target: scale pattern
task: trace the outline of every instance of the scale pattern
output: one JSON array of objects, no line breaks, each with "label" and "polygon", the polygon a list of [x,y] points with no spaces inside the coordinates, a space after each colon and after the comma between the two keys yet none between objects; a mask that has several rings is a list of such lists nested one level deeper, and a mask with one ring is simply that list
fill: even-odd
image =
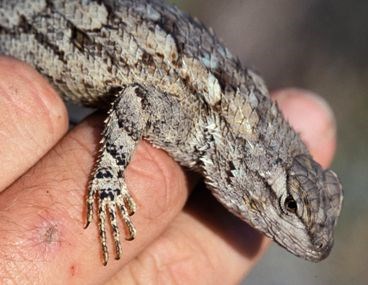
[{"label": "scale pattern", "polygon": [[117,260],[121,255],[120,232],[116,222],[119,215],[127,226],[127,240],[134,239],[136,231],[131,218],[137,207],[125,184],[124,174],[138,142],[143,138],[166,151],[182,165],[200,173],[216,198],[230,211],[270,237],[295,255],[314,261],[319,261],[328,255],[333,243],[333,233],[342,205],[342,189],[336,174],[330,170],[322,170],[320,165],[313,160],[300,138],[284,119],[275,104],[269,98],[267,88],[259,76],[243,66],[216,37],[213,32],[178,9],[159,1],[138,0],[107,0],[37,1],[13,0],[0,2],[0,53],[16,57],[31,64],[50,80],[64,98],[88,106],[109,109],[102,137],[101,147],[88,190],[87,207],[87,227],[92,220],[94,203],[97,199],[100,232],[104,264],[109,261],[105,223],[111,223]]}]

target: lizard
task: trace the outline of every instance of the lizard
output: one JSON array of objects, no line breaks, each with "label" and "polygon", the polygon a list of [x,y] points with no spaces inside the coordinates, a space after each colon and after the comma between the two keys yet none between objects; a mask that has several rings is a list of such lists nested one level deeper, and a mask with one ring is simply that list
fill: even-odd
[{"label": "lizard", "polygon": [[127,229],[125,239],[133,240],[137,233],[131,217],[136,211],[134,200],[125,183],[124,174],[139,141],[143,139],[164,150],[183,166],[199,173],[216,199],[231,212],[295,255],[316,263],[328,256],[333,244],[334,230],[341,210],[343,197],[342,187],[336,174],[330,169],[325,170],[314,160],[299,136],[281,114],[276,103],[272,101],[264,81],[258,74],[242,65],[215,35],[213,31],[177,8],[159,0],[70,0],[11,0],[0,3],[0,54],[18,58],[32,65],[49,80],[66,100],[107,111],[99,154],[92,172],[86,199],[86,228],[92,222],[96,204],[99,221],[98,225],[104,266],[109,258],[106,225],[110,222],[115,249],[115,258],[120,259],[122,251],[118,218],[122,218]]}]

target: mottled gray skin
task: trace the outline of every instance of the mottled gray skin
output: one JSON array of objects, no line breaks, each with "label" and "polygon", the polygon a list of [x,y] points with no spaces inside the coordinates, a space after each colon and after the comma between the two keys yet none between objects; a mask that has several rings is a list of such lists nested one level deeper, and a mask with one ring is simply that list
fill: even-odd
[{"label": "mottled gray skin", "polygon": [[291,252],[308,260],[319,261],[327,256],[333,244],[333,232],[341,208],[342,190],[336,175],[330,170],[324,171],[311,157],[300,138],[284,119],[259,76],[242,66],[208,29],[176,8],[157,1],[87,1],[0,1],[0,50],[2,54],[14,56],[31,64],[47,77],[66,99],[86,105],[106,109],[112,104],[105,126],[100,154],[92,175],[87,202],[87,225],[92,221],[94,199],[98,201],[99,226],[105,265],[108,259],[105,224],[111,222],[116,250],[116,258],[120,258],[121,250],[117,216],[119,212],[128,227],[128,239],[133,239],[136,232],[130,218],[135,210],[135,204],[125,185],[124,172],[139,141],[143,138],[166,151],[181,164],[202,174],[208,187],[220,202],[233,213],[267,235]]}]

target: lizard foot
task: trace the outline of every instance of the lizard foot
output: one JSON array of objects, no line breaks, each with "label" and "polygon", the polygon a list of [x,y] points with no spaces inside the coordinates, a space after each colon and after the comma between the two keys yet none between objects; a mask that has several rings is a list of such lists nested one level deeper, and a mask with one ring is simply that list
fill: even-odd
[{"label": "lizard foot", "polygon": [[135,86],[131,86],[126,88],[119,93],[112,105],[105,123],[105,127],[102,134],[101,147],[94,172],[89,186],[89,190],[87,200],[87,227],[92,220],[94,200],[97,198],[98,205],[99,225],[99,232],[103,254],[103,262],[105,266],[108,261],[108,250],[106,240],[106,224],[110,223],[112,231],[115,245],[116,259],[120,259],[122,252],[120,240],[120,234],[117,216],[121,216],[126,226],[126,240],[134,240],[136,233],[135,228],[129,216],[134,214],[136,207],[134,202],[128,191],[124,178],[124,173],[134,151],[136,144],[142,136],[142,132],[146,125],[145,116],[140,115],[143,113],[141,99],[137,94],[142,94],[137,91],[139,87]]},{"label": "lizard foot", "polygon": [[97,169],[90,185],[87,202],[87,221],[86,228],[92,220],[93,214],[93,205],[94,199],[97,193],[99,222],[99,232],[103,254],[103,264],[106,265],[109,258],[106,234],[106,224],[110,222],[112,230],[115,247],[116,259],[120,259],[122,252],[120,237],[120,233],[117,220],[117,216],[120,214],[126,226],[127,231],[126,240],[133,240],[136,234],[136,230],[130,218],[134,214],[136,207],[133,199],[127,190],[125,183],[118,178],[111,167],[102,167]]}]

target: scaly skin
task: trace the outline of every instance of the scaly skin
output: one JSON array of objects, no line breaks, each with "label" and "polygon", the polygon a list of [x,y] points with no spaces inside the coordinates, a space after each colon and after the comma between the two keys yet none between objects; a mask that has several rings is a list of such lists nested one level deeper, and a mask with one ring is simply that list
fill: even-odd
[{"label": "scaly skin", "polygon": [[295,255],[314,261],[319,261],[327,256],[333,244],[333,232],[341,209],[342,189],[335,172],[324,170],[312,158],[299,137],[284,119],[271,99],[261,78],[240,64],[208,29],[176,8],[157,1],[82,1],[38,1],[2,1],[0,5],[0,50],[2,54],[14,56],[31,64],[49,79],[66,99],[107,110],[112,103],[105,125],[100,153],[90,183],[87,201],[87,226],[92,220],[94,199],[98,199],[99,226],[105,265],[108,259],[105,224],[110,221],[113,230],[117,259],[122,255],[117,217],[119,211],[128,229],[127,239],[134,239],[136,230],[130,218],[136,208],[125,184],[124,172],[140,139],[144,139],[165,150],[181,164],[202,174],[208,187],[220,202],[233,213],[270,237]]}]

